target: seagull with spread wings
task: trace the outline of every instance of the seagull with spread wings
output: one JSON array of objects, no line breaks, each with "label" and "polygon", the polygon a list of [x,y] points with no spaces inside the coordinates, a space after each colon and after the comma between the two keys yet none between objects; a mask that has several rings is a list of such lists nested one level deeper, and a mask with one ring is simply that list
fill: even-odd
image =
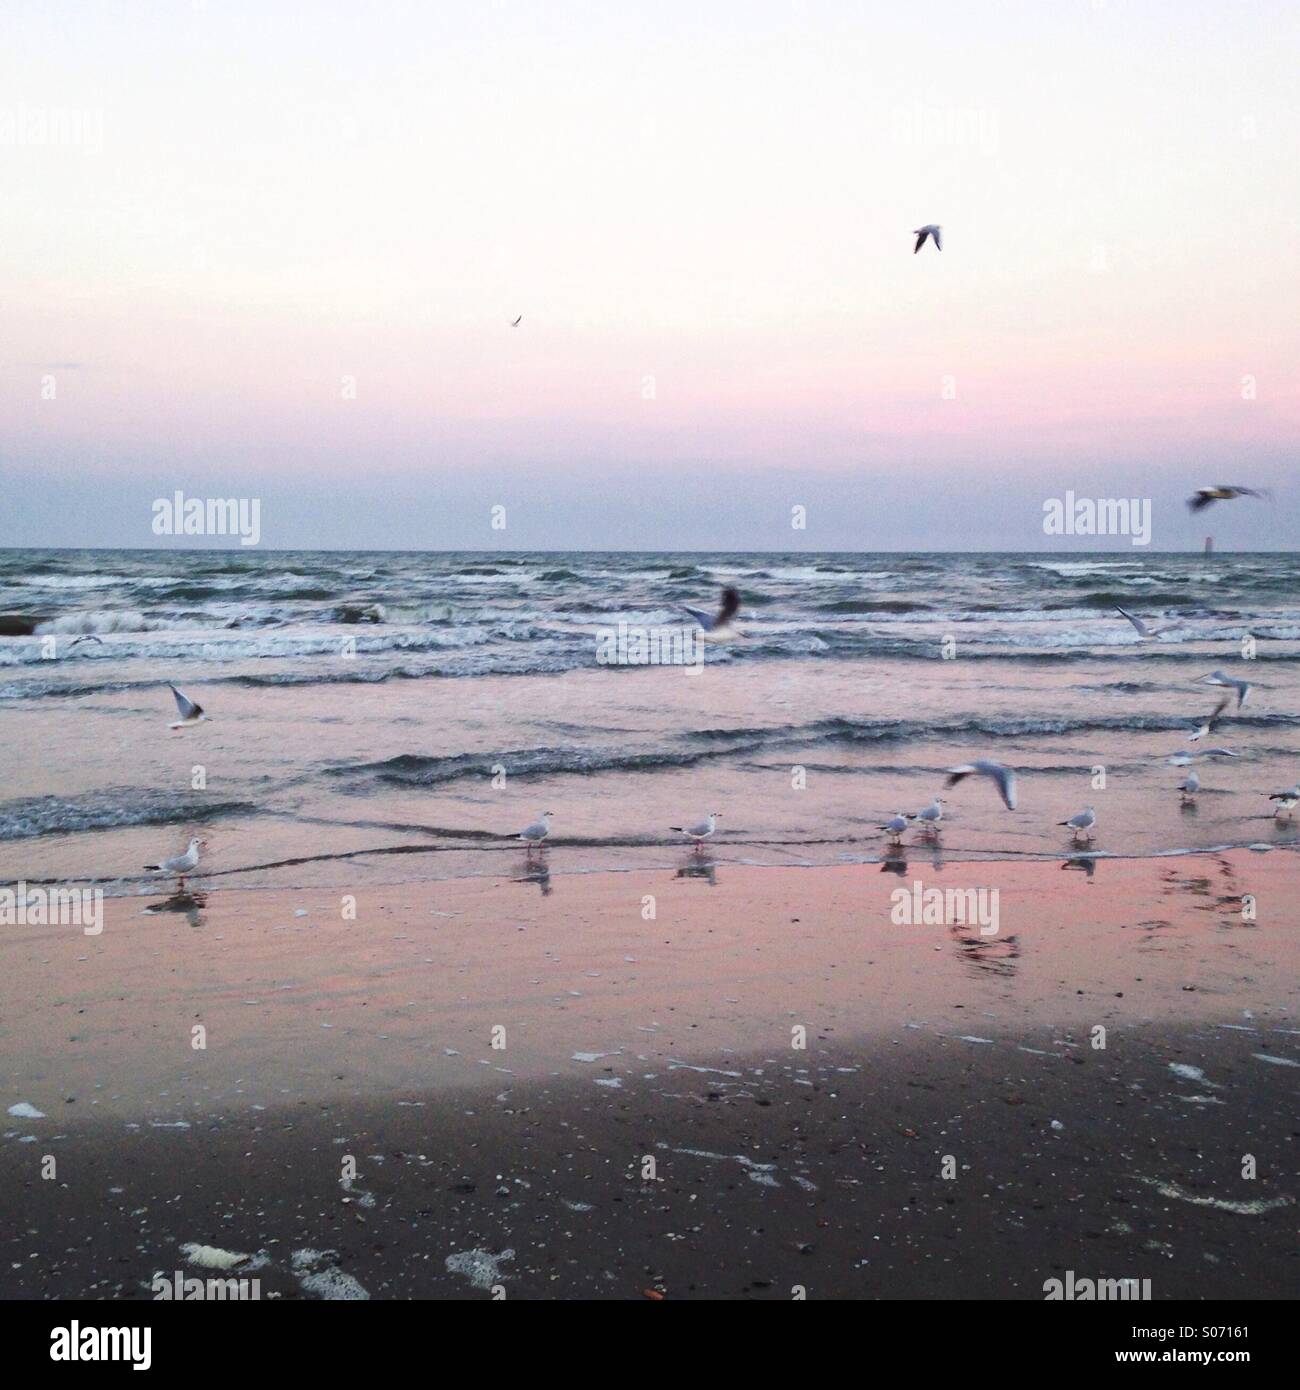
[{"label": "seagull with spread wings", "polygon": [[681,605],[695,619],[702,631],[706,640],[716,642],[726,642],[745,636],[732,623],[739,609],[741,596],[736,588],[728,586],[723,589],[719,611],[715,614],[687,605]]},{"label": "seagull with spread wings", "polygon": [[174,696],[180,718],[169,725],[172,730],[194,726],[201,722],[210,721],[202,706],[191,700],[178,687],[168,684]]},{"label": "seagull with spread wings", "polygon": [[1241,485],[1215,485],[1197,489],[1193,496],[1187,499],[1188,508],[1194,513],[1203,510],[1219,500],[1230,500],[1246,496],[1261,499],[1270,499],[1272,494],[1265,490],[1257,490]]},{"label": "seagull with spread wings", "polygon": [[1230,677],[1219,668],[1209,675],[1199,678],[1200,683],[1230,688],[1236,691],[1237,699],[1237,708],[1241,709],[1246,703],[1252,686],[1250,682]]},{"label": "seagull with spread wings", "polygon": [[1116,611],[1132,625],[1140,640],[1147,641],[1160,640],[1169,629],[1165,627],[1153,627],[1116,604]]},{"label": "seagull with spread wings", "polygon": [[918,253],[928,238],[932,239],[936,248],[941,252],[942,248],[941,238],[942,228],[939,224],[928,224],[913,231],[917,239],[914,248],[914,254]]},{"label": "seagull with spread wings", "polygon": [[1231,696],[1224,695],[1220,700],[1211,714],[1188,735],[1188,742],[1198,742],[1212,732],[1224,714],[1231,704]]},{"label": "seagull with spread wings", "polygon": [[1012,810],[1016,809],[1016,778],[1013,770],[995,760],[979,759],[971,763],[957,766],[947,769],[948,775],[945,785],[950,788],[969,775],[980,775],[988,777],[994,781],[1007,808]]}]

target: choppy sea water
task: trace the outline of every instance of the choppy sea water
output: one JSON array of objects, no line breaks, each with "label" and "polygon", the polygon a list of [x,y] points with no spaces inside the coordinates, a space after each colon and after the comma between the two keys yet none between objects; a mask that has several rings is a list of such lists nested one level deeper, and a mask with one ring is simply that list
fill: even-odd
[{"label": "choppy sea water", "polygon": [[[943,834],[923,859],[1062,854],[1069,837],[1052,823],[1094,804],[1100,853],[1146,854],[1233,844],[1293,845],[1292,828],[1273,819],[1267,793],[1300,781],[1300,706],[1293,689],[1300,652],[1300,555],[452,554],[201,551],[52,552],[0,550],[0,880],[90,879],[122,893],[147,890],[141,866],[204,834],[208,886],[336,883],[523,872],[509,834],[547,808],[555,813],[551,870],[661,864],[696,873],[668,826],[721,811],[716,860],[828,863],[881,858],[880,821],[927,804],[949,763],[990,755],[1021,769],[1020,807],[1007,813],[986,783],[964,783],[949,794]],[[704,670],[601,664],[599,643],[619,626],[678,630],[685,604],[711,608],[724,582],[740,588],[742,641],[707,649]],[[1192,807],[1178,803],[1179,770],[1166,763],[1217,696],[1196,678],[1222,666],[1256,685],[1207,742],[1240,754],[1199,765],[1205,790]],[[171,680],[214,716],[199,728],[172,734]],[[1140,643],[1116,603],[1164,628],[1160,642]]]}]

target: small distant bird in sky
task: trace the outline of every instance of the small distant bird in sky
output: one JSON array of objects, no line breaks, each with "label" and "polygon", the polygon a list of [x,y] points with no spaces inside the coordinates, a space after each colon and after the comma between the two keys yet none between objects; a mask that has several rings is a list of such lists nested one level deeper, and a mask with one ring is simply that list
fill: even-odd
[{"label": "small distant bird in sky", "polygon": [[914,230],[917,239],[914,248],[914,254],[918,253],[926,241],[927,237],[932,238],[937,250],[942,250],[941,238],[942,226],[935,224],[929,224]]},{"label": "small distant bird in sky", "polygon": [[1270,493],[1264,490],[1257,490],[1241,485],[1217,485],[1197,489],[1193,496],[1186,501],[1191,512],[1198,512],[1220,500],[1230,500],[1245,496],[1263,499],[1271,497]]},{"label": "small distant bird in sky", "polygon": [[1300,800],[1300,784],[1282,792],[1271,794],[1269,799],[1276,802],[1275,815],[1280,816],[1283,811],[1290,813],[1292,809]]},{"label": "small distant bird in sky", "polygon": [[1237,709],[1242,708],[1246,702],[1250,691],[1252,687],[1250,682],[1229,677],[1221,670],[1217,669],[1209,675],[1199,678],[1200,682],[1235,689],[1237,696]]},{"label": "small distant bird in sky", "polygon": [[168,685],[173,693],[180,716],[178,720],[168,726],[172,729],[176,729],[193,726],[206,720],[210,722],[210,716],[206,715],[202,707],[188,698],[183,692],[173,685]]},{"label": "small distant bird in sky", "polygon": [[532,854],[533,849],[539,847],[548,836],[550,832],[550,822],[554,813],[548,811],[543,813],[539,820],[530,825],[520,832],[518,838],[526,843],[528,855]]},{"label": "small distant bird in sky", "polygon": [[169,858],[155,864],[147,864],[143,867],[149,871],[178,876],[181,890],[185,885],[185,878],[197,867],[199,859],[199,848],[206,842],[195,836],[189,842],[187,851],[180,855]]},{"label": "small distant bird in sky", "polygon": [[686,836],[692,840],[697,851],[701,849],[703,841],[714,834],[716,827],[716,820],[721,814],[716,812],[710,812],[704,820],[694,825],[682,825],[669,827],[673,830]]},{"label": "small distant bird in sky", "polygon": [[1163,627],[1156,628],[1149,625],[1142,620],[1117,605],[1115,610],[1128,621],[1134,628],[1141,640],[1148,641],[1159,640],[1167,629]]},{"label": "small distant bird in sky", "polygon": [[1211,732],[1231,704],[1231,696],[1224,695],[1211,715],[1188,736],[1188,742],[1198,742]]},{"label": "small distant bird in sky", "polygon": [[1095,809],[1089,805],[1085,810],[1058,824],[1072,829],[1074,839],[1077,840],[1081,835],[1090,840],[1092,839],[1091,831],[1096,822]]},{"label": "small distant bird in sky", "polygon": [[878,828],[888,832],[894,841],[898,842],[902,834],[906,831],[909,817],[906,813],[898,812],[887,822]]},{"label": "small distant bird in sky", "polygon": [[681,606],[693,616],[709,641],[726,642],[745,636],[732,623],[739,609],[741,596],[736,588],[730,586],[723,588],[719,610],[715,615],[688,605]]},{"label": "small distant bird in sky", "polygon": [[945,785],[950,788],[969,775],[977,774],[989,777],[994,781],[1007,808],[1014,810],[1016,806],[1016,780],[1014,772],[1004,765],[993,760],[979,759],[972,763],[957,766],[947,769],[949,775]]},{"label": "small distant bird in sky", "polygon": [[516,327],[521,323],[522,319],[522,314],[512,321],[511,326]]},{"label": "small distant bird in sky", "polygon": [[1180,800],[1184,802],[1191,802],[1200,789],[1200,781],[1199,776],[1194,770],[1179,784]]}]

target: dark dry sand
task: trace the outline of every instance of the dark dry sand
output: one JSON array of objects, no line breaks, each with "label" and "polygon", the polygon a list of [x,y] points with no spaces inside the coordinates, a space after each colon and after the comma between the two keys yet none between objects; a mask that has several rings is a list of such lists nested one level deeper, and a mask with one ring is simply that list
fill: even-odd
[{"label": "dark dry sand", "polygon": [[[365,904],[359,923],[328,921],[320,894],[211,894],[197,928],[180,913],[141,919],[139,902],[114,903],[102,938],[24,932],[6,939],[0,992],[8,1103],[31,1102],[47,1119],[7,1119],[0,1155],[0,1296],[149,1298],[154,1272],[209,1276],[180,1253],[187,1241],[255,1254],[262,1296],[488,1297],[495,1282],[512,1298],[632,1297],[815,1298],[1040,1298],[1050,1277],[1151,1279],[1152,1298],[1291,1298],[1299,1285],[1297,1140],[1300,1136],[1294,855],[1242,855],[1099,865],[1094,879],[1050,865],[950,866],[927,883],[1002,885],[1002,932],[992,944],[953,926],[897,927],[887,920],[893,877],[866,869],[758,870],[719,865],[716,886],[659,875],[555,876],[550,897],[527,883],[438,884],[434,919],[427,885],[393,887]],[[195,1017],[209,1027],[209,1049],[194,1054],[186,1038]],[[1239,893],[1258,895],[1260,922],[1241,922]],[[653,924],[629,909],[648,891],[659,899]],[[496,1022],[514,1039],[501,1054],[487,1043]],[[808,1027],[807,1050],[791,1048],[794,1025]],[[57,1178],[40,1178],[45,1153],[57,1156]],[[356,1158],[356,1181],[340,1182],[345,1155]],[[1243,1155],[1253,1155],[1259,1177],[1242,1178]]]}]

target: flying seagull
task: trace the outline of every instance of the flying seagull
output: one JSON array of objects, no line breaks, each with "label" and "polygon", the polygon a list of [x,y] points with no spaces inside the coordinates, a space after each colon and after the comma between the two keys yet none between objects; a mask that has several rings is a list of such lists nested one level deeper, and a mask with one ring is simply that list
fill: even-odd
[{"label": "flying seagull", "polygon": [[721,813],[710,812],[705,820],[693,825],[673,826],[669,827],[693,840],[696,850],[700,849],[703,841],[714,834],[716,827],[716,820]]},{"label": "flying seagull", "polygon": [[512,321],[511,326],[516,328],[521,323],[522,319],[522,314]]},{"label": "flying seagull", "polygon": [[1231,697],[1226,695],[1221,698],[1212,714],[1188,736],[1188,742],[1198,742],[1212,731],[1231,704]]},{"label": "flying seagull", "polygon": [[1283,811],[1290,813],[1292,809],[1300,800],[1300,783],[1286,791],[1270,794],[1269,800],[1277,802],[1274,815],[1280,816]]},{"label": "flying seagull", "polygon": [[1158,640],[1168,629],[1164,627],[1154,628],[1150,626],[1142,620],[1117,605],[1115,610],[1128,621],[1134,628],[1140,639],[1145,641]]},{"label": "flying seagull", "polygon": [[731,623],[740,607],[740,595],[736,588],[727,585],[722,591],[720,607],[715,616],[703,610],[686,605],[681,605],[696,621],[705,635],[706,641],[725,642],[745,636]]},{"label": "flying seagull", "polygon": [[1227,675],[1221,670],[1216,669],[1213,673],[1198,679],[1203,683],[1235,689],[1237,696],[1237,708],[1241,709],[1245,704],[1252,686],[1250,682],[1233,678]]},{"label": "flying seagull", "polygon": [[936,832],[943,815],[942,805],[939,797],[935,796],[930,806],[918,813],[914,818],[918,823]]},{"label": "flying seagull", "polygon": [[1082,835],[1088,839],[1092,840],[1091,829],[1097,823],[1094,808],[1090,806],[1067,820],[1057,823],[1061,826],[1072,828],[1073,838],[1077,840]]},{"label": "flying seagull", "polygon": [[210,718],[204,711],[202,707],[188,698],[183,692],[173,685],[168,685],[174,695],[180,718],[168,726],[172,729],[177,729],[185,727],[191,727]]},{"label": "flying seagull", "polygon": [[899,840],[902,834],[906,831],[909,817],[906,813],[898,812],[886,823],[878,828],[889,833],[895,842]]},{"label": "flying seagull", "polygon": [[527,851],[530,856],[533,849],[539,847],[548,836],[550,832],[550,822],[554,813],[546,810],[538,821],[533,823],[520,832],[518,838],[527,844]]},{"label": "flying seagull", "polygon": [[978,774],[992,778],[996,783],[1004,803],[1008,809],[1014,810],[1016,806],[1016,781],[1015,774],[1011,769],[996,761],[984,759],[979,759],[972,763],[961,765],[947,769],[949,775],[945,785],[950,788],[969,775]]},{"label": "flying seagull", "polygon": [[190,839],[187,852],[153,864],[144,865],[145,870],[179,876],[179,888],[184,889],[186,876],[194,871],[199,861],[199,847],[207,842],[195,837]]},{"label": "flying seagull", "polygon": [[1198,512],[1220,500],[1229,500],[1247,496],[1261,499],[1270,498],[1271,494],[1265,490],[1258,490],[1240,485],[1216,485],[1197,489],[1193,496],[1187,499],[1187,505],[1192,512]]},{"label": "flying seagull", "polygon": [[1217,747],[1195,751],[1179,751],[1168,757],[1167,761],[1170,765],[1183,767],[1206,758],[1219,756],[1226,757],[1238,757],[1242,755],[1225,748]]},{"label": "flying seagull", "polygon": [[1199,775],[1193,770],[1179,785],[1181,802],[1189,802],[1193,800],[1200,788],[1200,782]]},{"label": "flying seagull", "polygon": [[942,226],[935,224],[929,224],[914,230],[917,239],[914,248],[914,254],[918,253],[928,237],[932,238],[937,249],[942,251],[941,236]]},{"label": "flying seagull", "polygon": [[85,634],[75,638],[69,645],[68,650],[72,649],[83,643],[94,643],[100,645],[104,645],[101,638],[94,634]]}]

